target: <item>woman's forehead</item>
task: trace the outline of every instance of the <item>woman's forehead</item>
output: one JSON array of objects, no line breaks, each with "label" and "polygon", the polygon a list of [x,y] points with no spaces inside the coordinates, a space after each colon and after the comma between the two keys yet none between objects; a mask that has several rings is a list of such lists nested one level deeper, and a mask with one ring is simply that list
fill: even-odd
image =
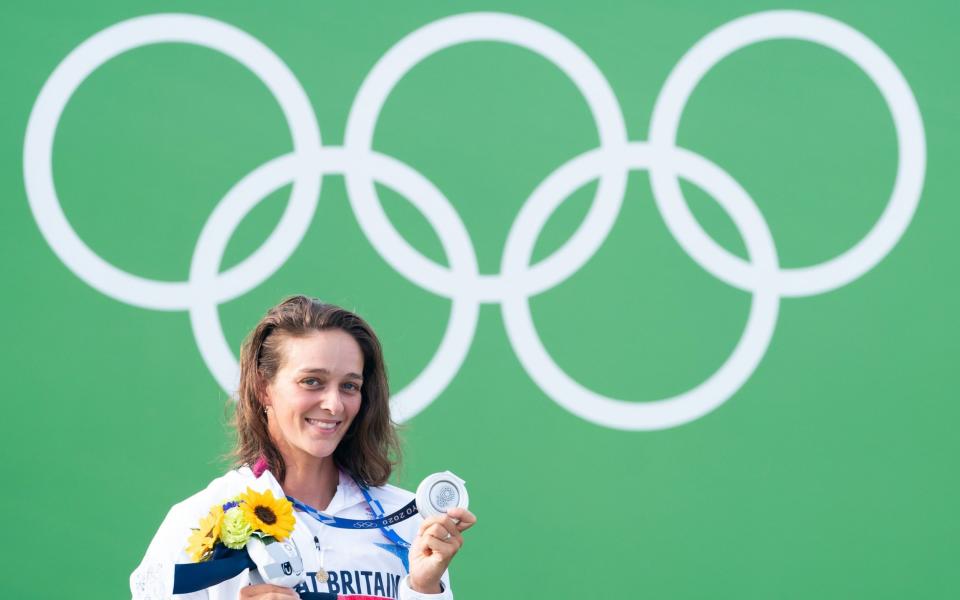
[{"label": "woman's forehead", "polygon": [[333,374],[342,374],[350,372],[361,373],[363,368],[363,353],[357,341],[348,333],[340,329],[331,329],[327,330],[315,331],[303,336],[286,336],[281,345],[281,351],[284,357],[284,369],[303,371],[316,371],[323,370]]}]

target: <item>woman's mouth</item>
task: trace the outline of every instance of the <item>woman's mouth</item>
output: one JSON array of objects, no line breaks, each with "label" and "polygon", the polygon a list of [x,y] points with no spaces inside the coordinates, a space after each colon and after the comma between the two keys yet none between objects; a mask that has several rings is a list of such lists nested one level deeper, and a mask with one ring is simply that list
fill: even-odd
[{"label": "woman's mouth", "polygon": [[305,418],[305,421],[310,425],[312,429],[324,433],[334,432],[340,425],[341,421],[335,420],[325,419]]}]

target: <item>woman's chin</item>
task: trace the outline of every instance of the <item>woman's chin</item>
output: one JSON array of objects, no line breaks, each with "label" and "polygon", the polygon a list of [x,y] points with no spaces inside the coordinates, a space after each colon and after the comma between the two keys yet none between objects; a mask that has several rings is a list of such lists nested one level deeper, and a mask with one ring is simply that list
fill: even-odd
[{"label": "woman's chin", "polygon": [[312,457],[318,459],[323,459],[332,456],[338,445],[339,439],[335,440],[324,440],[320,441],[314,440],[304,440],[304,443],[300,445],[300,449]]}]

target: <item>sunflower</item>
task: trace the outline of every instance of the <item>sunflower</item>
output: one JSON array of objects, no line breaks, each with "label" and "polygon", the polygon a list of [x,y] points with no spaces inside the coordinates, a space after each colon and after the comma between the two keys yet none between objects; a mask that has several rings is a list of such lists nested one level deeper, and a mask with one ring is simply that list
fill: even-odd
[{"label": "sunflower", "polygon": [[292,533],[295,522],[292,505],[285,497],[275,498],[271,490],[267,490],[261,494],[248,487],[246,492],[239,497],[241,502],[240,507],[247,521],[253,528],[273,537],[279,541],[283,541]]},{"label": "sunflower", "polygon": [[188,541],[188,546],[185,550],[194,562],[200,562],[207,559],[212,551],[214,545],[219,537],[223,513],[222,507],[219,504],[212,507],[207,515],[201,519],[199,528],[193,529]]}]

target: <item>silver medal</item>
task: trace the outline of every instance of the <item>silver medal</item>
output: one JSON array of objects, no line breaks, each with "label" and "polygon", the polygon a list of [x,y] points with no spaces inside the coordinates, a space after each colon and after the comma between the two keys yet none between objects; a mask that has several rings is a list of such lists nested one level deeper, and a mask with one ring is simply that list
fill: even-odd
[{"label": "silver medal", "polygon": [[464,481],[449,471],[432,474],[423,480],[417,489],[416,496],[417,507],[420,514],[425,518],[445,514],[449,509],[457,507],[462,508],[468,508],[469,498]]}]

